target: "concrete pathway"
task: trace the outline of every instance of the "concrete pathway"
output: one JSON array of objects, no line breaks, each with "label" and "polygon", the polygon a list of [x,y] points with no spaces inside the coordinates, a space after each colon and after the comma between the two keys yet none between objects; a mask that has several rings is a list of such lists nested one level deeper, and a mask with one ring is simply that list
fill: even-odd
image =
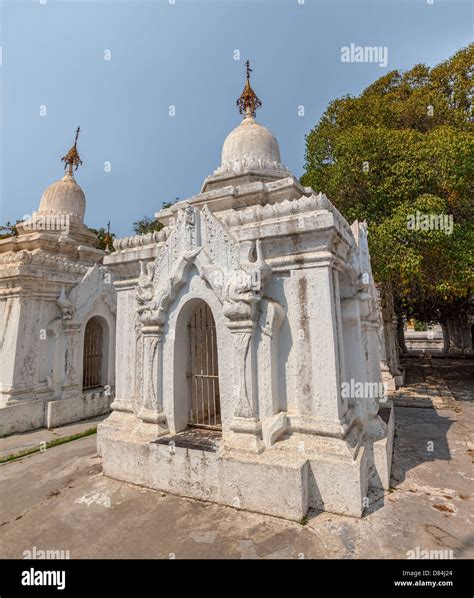
[{"label": "concrete pathway", "polygon": [[[456,403],[442,408],[396,406],[396,434],[391,491],[371,496],[371,503],[364,518],[356,519],[324,513],[311,513],[306,525],[170,495],[106,478],[102,475],[100,458],[96,455],[94,435],[0,466],[3,482],[0,486],[0,558],[22,558],[24,550],[69,550],[70,558],[179,558],[292,559],[305,558],[407,558],[409,551],[436,550],[458,558],[474,558],[473,457],[472,432],[474,428],[474,376],[466,375],[470,369],[453,364],[446,372],[435,364],[428,367],[443,377]],[[410,361],[409,367],[418,367],[420,362]]]},{"label": "concrete pathway", "polygon": [[42,429],[11,435],[0,439],[0,456],[15,454],[23,450],[38,447],[43,443],[60,438],[71,436],[85,431],[95,426],[108,416],[104,415],[94,418],[52,429]]},{"label": "concrete pathway", "polygon": [[433,407],[438,410],[446,408],[454,411],[461,409],[444,377],[453,374],[455,380],[464,380],[471,385],[471,396],[474,388],[474,360],[467,359],[463,360],[448,360],[442,358],[420,356],[402,359],[402,365],[406,368],[405,385],[391,395],[395,405],[411,407]]}]

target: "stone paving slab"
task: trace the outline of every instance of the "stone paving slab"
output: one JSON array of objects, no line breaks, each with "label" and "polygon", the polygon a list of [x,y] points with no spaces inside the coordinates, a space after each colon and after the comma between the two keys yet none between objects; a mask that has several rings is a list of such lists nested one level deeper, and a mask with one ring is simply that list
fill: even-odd
[{"label": "stone paving slab", "polygon": [[[404,386],[396,391],[389,393],[394,405],[408,407],[447,409],[458,412],[461,412],[461,404],[457,402],[448,385],[438,365],[437,360],[427,357],[420,357],[402,360],[403,365],[409,364]],[[464,362],[466,372],[470,370],[471,362]]]}]

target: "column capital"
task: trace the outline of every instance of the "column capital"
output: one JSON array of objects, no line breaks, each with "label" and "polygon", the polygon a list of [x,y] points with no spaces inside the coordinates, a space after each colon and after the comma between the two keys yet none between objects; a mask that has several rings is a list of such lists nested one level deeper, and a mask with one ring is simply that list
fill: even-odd
[{"label": "column capital", "polygon": [[226,324],[228,328],[232,334],[246,333],[251,334],[255,330],[256,326],[256,322],[252,320],[227,320]]},{"label": "column capital", "polygon": [[142,325],[141,330],[143,335],[146,336],[150,336],[161,337],[163,334],[163,326],[161,325],[156,324],[152,325]]}]

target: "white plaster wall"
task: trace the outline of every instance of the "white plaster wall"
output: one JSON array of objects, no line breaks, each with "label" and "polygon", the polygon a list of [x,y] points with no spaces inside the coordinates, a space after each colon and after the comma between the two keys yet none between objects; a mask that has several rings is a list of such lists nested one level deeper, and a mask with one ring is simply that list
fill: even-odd
[{"label": "white plaster wall", "polygon": [[18,432],[22,432],[44,427],[46,417],[47,401],[41,400],[25,401],[17,401],[14,405],[6,406],[0,409],[0,437],[6,436]]},{"label": "white plaster wall", "polygon": [[13,383],[19,388],[24,388],[27,395],[31,398],[31,392],[38,382],[38,366],[39,362],[40,338],[41,306],[43,300],[35,298],[29,297],[20,300],[20,314],[17,331],[17,338],[14,367],[13,376]]},{"label": "white plaster wall", "polygon": [[333,284],[332,271],[328,266],[318,267],[292,271],[292,278],[294,284],[291,293],[297,303],[298,317],[297,328],[292,330],[292,337],[296,340],[294,347],[297,366],[296,371],[297,411],[298,415],[310,415],[328,421],[339,421],[348,408],[340,394],[340,368],[337,341],[338,335],[336,301]]},{"label": "white plaster wall", "polygon": [[57,371],[58,365],[58,360],[64,352],[64,339],[57,339],[53,333],[53,329],[57,320],[62,316],[55,300],[42,301],[40,326],[42,333],[39,340],[39,347],[37,381],[40,383],[46,383],[48,375],[51,379],[55,373],[57,378],[61,378],[61,373]]}]

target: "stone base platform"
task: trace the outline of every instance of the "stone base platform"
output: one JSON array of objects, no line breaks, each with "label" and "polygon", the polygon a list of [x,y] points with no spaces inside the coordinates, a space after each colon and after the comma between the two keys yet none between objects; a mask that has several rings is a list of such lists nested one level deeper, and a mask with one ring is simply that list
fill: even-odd
[{"label": "stone base platform", "polygon": [[393,414],[388,416],[388,438],[350,449],[345,441],[330,437],[293,435],[258,454],[226,449],[222,442],[205,443],[181,441],[185,434],[163,436],[157,439],[157,427],[152,424],[138,423],[135,414],[114,411],[98,428],[98,451],[102,454],[104,475],[123,481],[174,494],[299,521],[312,508],[361,518],[365,507],[369,486],[388,487],[393,443]]},{"label": "stone base platform", "polygon": [[105,395],[103,391],[91,391],[80,396],[67,399],[53,400],[41,399],[31,400],[25,400],[0,408],[0,437],[41,428],[52,428],[101,415],[109,412],[113,396]]}]

